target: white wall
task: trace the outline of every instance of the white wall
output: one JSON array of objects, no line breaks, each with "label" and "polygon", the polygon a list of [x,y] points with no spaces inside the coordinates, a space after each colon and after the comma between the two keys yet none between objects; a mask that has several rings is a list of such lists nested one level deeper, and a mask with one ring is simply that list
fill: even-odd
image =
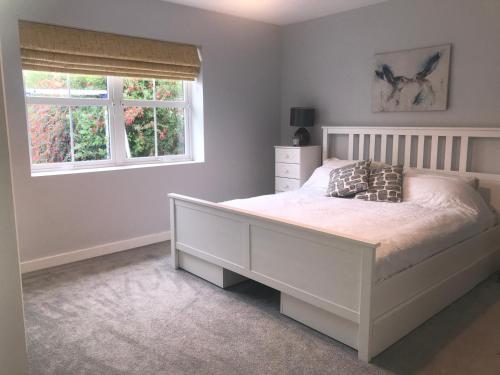
[{"label": "white wall", "polygon": [[[274,181],[273,146],[279,140],[280,66],[280,35],[278,27],[153,0],[21,0],[1,6],[8,20],[0,25],[0,33],[4,34],[3,59],[6,79],[8,119],[12,149],[16,211],[18,220],[20,253],[23,261],[169,230],[167,193],[176,192],[217,201],[272,192]],[[202,46],[203,55],[205,164],[169,166],[117,171],[30,178],[27,135],[17,30],[17,19],[23,19],[164,40],[191,43]]]},{"label": "white wall", "polygon": [[[21,375],[26,372],[26,353],[22,305],[21,286],[19,264],[14,215],[9,157],[2,82],[2,74],[0,68],[0,374]],[[0,33],[0,46],[2,37]]]},{"label": "white wall", "polygon": [[[500,0],[393,0],[387,2],[302,23],[288,26],[283,29],[283,57],[281,129],[282,142],[289,142],[294,129],[289,126],[289,110],[291,106],[309,105],[318,108],[318,123],[325,125],[366,125],[417,124],[426,125],[500,125]],[[371,113],[371,102],[372,62],[375,53],[435,45],[452,42],[452,53],[449,102],[449,110],[440,112],[386,113]],[[319,144],[321,138],[320,129],[317,125],[313,131],[313,141]]]}]

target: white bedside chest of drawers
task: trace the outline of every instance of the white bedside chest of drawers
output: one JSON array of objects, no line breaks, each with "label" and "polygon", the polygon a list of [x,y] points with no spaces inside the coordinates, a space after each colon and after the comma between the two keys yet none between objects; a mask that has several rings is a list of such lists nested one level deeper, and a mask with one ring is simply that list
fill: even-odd
[{"label": "white bedside chest of drawers", "polygon": [[291,146],[275,146],[275,193],[298,189],[311,175],[315,169],[321,165],[321,146],[303,146],[299,147]]}]

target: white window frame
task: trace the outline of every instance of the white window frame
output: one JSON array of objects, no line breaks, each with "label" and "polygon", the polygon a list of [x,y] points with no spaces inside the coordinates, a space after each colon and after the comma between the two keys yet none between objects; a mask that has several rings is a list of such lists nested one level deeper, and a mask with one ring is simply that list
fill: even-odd
[{"label": "white window frame", "polygon": [[[183,81],[184,101],[144,100],[123,99],[123,77],[107,76],[108,98],[82,98],[29,96],[25,95],[26,106],[31,104],[56,105],[72,107],[77,106],[98,106],[107,107],[108,113],[107,128],[109,143],[109,159],[103,160],[44,163],[36,164],[32,163],[32,155],[31,138],[29,132],[29,124],[27,120],[31,173],[39,173],[115,167],[151,164],[164,164],[193,161],[193,139],[191,119],[192,106],[191,101],[191,82]],[[127,150],[128,144],[126,133],[124,117],[124,108],[128,106],[158,108],[184,108],[185,153],[181,155],[173,155],[142,157],[127,157]],[[157,154],[157,134],[155,129],[155,154]],[[73,129],[71,125],[71,134]]]}]

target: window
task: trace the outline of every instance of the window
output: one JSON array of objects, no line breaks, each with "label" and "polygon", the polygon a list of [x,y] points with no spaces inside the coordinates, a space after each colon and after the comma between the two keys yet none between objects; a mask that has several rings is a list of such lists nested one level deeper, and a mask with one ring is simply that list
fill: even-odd
[{"label": "window", "polygon": [[186,154],[185,130],[186,104],[186,84],[182,81],[135,79],[125,78],[122,85],[124,122],[127,136],[126,149],[127,158],[143,158],[154,157],[159,158],[167,156]]},{"label": "window", "polygon": [[160,163],[192,160],[190,124],[190,82],[177,80],[128,78],[71,74],[23,70],[24,78],[32,171],[45,171],[115,166],[144,163]]}]

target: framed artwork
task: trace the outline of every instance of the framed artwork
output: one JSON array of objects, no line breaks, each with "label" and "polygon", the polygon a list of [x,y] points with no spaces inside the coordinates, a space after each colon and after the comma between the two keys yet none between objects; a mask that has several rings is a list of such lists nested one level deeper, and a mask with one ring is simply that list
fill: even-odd
[{"label": "framed artwork", "polygon": [[373,71],[372,96],[372,112],[422,111],[447,110],[451,44],[430,47],[376,54]]}]

